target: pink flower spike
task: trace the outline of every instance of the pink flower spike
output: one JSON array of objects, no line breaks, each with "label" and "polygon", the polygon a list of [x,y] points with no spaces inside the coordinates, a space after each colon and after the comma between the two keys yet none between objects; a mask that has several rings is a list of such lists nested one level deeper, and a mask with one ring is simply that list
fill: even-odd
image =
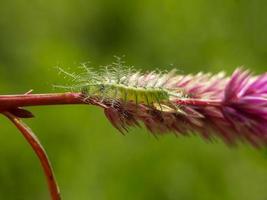
[{"label": "pink flower spike", "polygon": [[[230,78],[220,75],[201,74],[184,76],[182,75],[176,75],[169,78],[169,84],[168,89],[175,91],[181,89],[185,91],[184,96],[171,97],[170,101],[176,106],[177,110],[173,109],[169,109],[169,102],[161,102],[162,109],[140,104],[136,105],[133,101],[126,104],[119,102],[118,107],[112,109],[112,114],[110,110],[105,110],[107,116],[112,115],[109,119],[116,128],[121,127],[126,130],[128,126],[134,125],[138,122],[143,122],[146,128],[154,134],[164,134],[168,132],[172,132],[176,134],[186,135],[192,132],[199,133],[207,139],[219,137],[223,139],[227,144],[235,144],[239,141],[245,141],[255,146],[259,147],[267,144],[267,73],[260,76],[254,76],[247,70],[237,69]],[[147,77],[147,81],[152,80]],[[109,105],[108,100],[105,104]]]}]

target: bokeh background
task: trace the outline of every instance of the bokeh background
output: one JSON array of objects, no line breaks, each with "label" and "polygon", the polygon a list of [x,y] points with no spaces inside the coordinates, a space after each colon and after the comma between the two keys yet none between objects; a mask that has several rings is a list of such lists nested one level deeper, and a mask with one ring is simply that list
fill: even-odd
[{"label": "bokeh background", "polygon": [[[117,0],[9,0],[0,0],[0,94],[26,93],[31,88],[37,93],[56,92],[51,85],[64,82],[53,66],[60,65],[75,71],[78,64],[89,60],[95,66],[108,64],[114,61],[113,55],[125,55],[124,59],[130,65],[145,69],[159,68],[164,69],[177,68],[183,73],[195,73],[201,71],[217,72],[223,70],[230,74],[237,66],[244,66],[256,73],[266,72],[267,66],[267,1],[235,0],[164,0],[137,0],[133,1]],[[46,148],[54,167],[64,200],[178,200],[242,200],[246,199],[267,200],[267,156],[263,150],[256,150],[247,145],[242,144],[232,150],[221,142],[207,143],[196,136],[184,138],[177,138],[170,134],[157,140],[142,129],[133,129],[127,136],[123,136],[111,126],[100,109],[89,106],[54,106],[29,108],[37,117],[26,121],[36,133]],[[49,198],[45,180],[38,160],[20,134],[5,118],[1,116],[0,153],[0,200],[45,200]]]}]

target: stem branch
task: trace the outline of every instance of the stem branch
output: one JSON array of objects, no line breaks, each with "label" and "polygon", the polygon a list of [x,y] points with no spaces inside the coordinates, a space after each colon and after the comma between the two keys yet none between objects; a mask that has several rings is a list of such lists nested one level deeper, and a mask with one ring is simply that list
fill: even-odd
[{"label": "stem branch", "polygon": [[24,137],[31,146],[38,157],[39,159],[45,174],[49,188],[50,193],[51,197],[52,200],[61,200],[59,188],[56,181],[53,171],[53,170],[48,157],[43,147],[37,137],[27,125],[23,123],[20,119],[9,112],[3,112],[3,113],[19,130],[23,135]]}]

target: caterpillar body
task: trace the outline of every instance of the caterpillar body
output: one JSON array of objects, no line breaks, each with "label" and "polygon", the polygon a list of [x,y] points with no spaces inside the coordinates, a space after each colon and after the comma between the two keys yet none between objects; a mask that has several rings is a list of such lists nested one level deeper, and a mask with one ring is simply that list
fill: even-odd
[{"label": "caterpillar body", "polygon": [[114,65],[106,67],[100,71],[97,72],[83,65],[84,72],[78,75],[67,72],[60,68],[60,72],[72,78],[75,83],[73,86],[66,87],[64,88],[78,89],[82,92],[85,101],[92,97],[98,98],[102,101],[108,101],[114,104],[117,102],[130,102],[137,105],[142,104],[161,111],[174,112],[180,111],[180,109],[175,105],[171,103],[171,99],[176,98],[181,98],[186,97],[185,92],[180,88],[173,87],[173,80],[177,71],[173,70],[168,73],[158,73],[154,72],[146,73],[142,73],[139,71],[135,71],[128,67],[124,67],[119,63],[112,64]]}]

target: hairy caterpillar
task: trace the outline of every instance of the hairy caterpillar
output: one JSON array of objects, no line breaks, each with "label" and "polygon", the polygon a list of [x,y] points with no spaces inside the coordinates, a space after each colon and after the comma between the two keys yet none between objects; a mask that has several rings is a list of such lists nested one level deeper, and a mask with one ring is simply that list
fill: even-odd
[{"label": "hairy caterpillar", "polygon": [[170,100],[174,98],[180,98],[186,96],[184,91],[180,88],[173,87],[173,79],[175,78],[176,70],[173,70],[168,73],[158,72],[142,73],[131,68],[123,65],[124,63],[118,58],[116,62],[109,66],[103,67],[100,71],[96,72],[84,65],[82,67],[84,72],[79,75],[67,72],[59,67],[60,72],[72,78],[76,85],[64,88],[79,89],[83,94],[85,101],[91,97],[95,97],[103,101],[108,101],[114,104],[117,102],[130,102],[136,104],[136,105],[141,104],[152,107],[158,110],[172,112],[180,111],[177,105],[172,104]]}]

